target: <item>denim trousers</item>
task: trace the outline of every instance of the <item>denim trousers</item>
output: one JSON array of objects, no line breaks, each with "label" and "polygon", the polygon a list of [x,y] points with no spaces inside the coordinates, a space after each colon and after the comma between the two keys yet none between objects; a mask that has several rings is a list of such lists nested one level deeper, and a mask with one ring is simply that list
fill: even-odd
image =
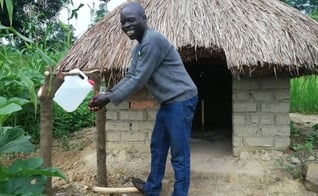
[{"label": "denim trousers", "polygon": [[156,120],[152,134],[150,147],[151,153],[151,169],[144,188],[144,194],[147,196],[159,196],[162,186],[162,181],[164,176],[168,152],[170,147],[171,158],[171,162],[174,172],[175,181],[172,196],[187,196],[190,184],[190,137],[193,118],[196,107],[199,98],[195,96],[185,101],[172,103],[162,104],[161,105],[157,114]]}]

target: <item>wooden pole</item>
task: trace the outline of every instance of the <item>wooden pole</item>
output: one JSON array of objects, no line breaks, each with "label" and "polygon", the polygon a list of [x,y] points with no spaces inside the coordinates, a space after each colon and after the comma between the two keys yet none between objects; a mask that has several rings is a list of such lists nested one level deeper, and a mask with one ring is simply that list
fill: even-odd
[{"label": "wooden pole", "polygon": [[97,125],[96,123],[97,133],[97,147],[96,151],[97,155],[97,184],[100,186],[107,186],[107,177],[106,158],[106,132],[105,128],[106,118],[106,111],[105,107],[96,113],[96,119]]},{"label": "wooden pole", "polygon": [[85,189],[86,191],[90,191],[102,193],[132,193],[139,192],[137,188],[133,187],[126,187],[114,188],[106,187],[90,186],[86,186]]},{"label": "wooden pole", "polygon": [[[97,136],[96,147],[97,167],[97,184],[100,186],[107,186],[107,177],[106,156],[106,128],[105,130],[106,122],[106,109],[104,106],[102,109],[97,112],[96,113],[96,124]],[[100,87],[101,75],[96,73],[96,74],[91,75],[91,79],[95,80],[95,84],[94,89],[97,94],[98,92]]]},{"label": "wooden pole", "polygon": [[[40,135],[40,155],[43,159],[44,163],[43,164],[43,168],[52,167],[52,142],[53,138],[52,134],[53,126],[53,96],[55,92],[58,88],[64,81],[61,75],[52,78],[52,84],[50,81],[50,74],[45,74],[45,80],[44,84],[40,89],[38,93],[39,100],[41,105],[40,110],[40,126],[41,130]],[[45,192],[49,196],[53,195],[52,188],[52,178],[48,176],[46,185]]]},{"label": "wooden pole", "polygon": [[[40,102],[41,107],[40,112],[41,123],[40,142],[40,155],[44,161],[43,167],[52,167],[52,142],[53,138],[52,134],[53,126],[53,98],[57,89],[61,86],[64,81],[64,75],[74,75],[74,73],[64,72],[53,73],[49,68],[45,73],[45,80],[43,86],[39,89],[38,95]],[[52,189],[52,178],[48,178],[45,190],[45,193],[50,196],[54,195],[53,194]],[[93,71],[84,72],[84,74],[91,74],[99,72],[99,70],[91,70]],[[106,158],[103,166],[106,168]],[[106,156],[106,150],[105,152],[105,158]],[[107,174],[105,172],[103,175]],[[104,120],[105,122],[105,117]]]},{"label": "wooden pole", "polygon": [[[43,166],[44,168],[51,167],[52,165],[52,133],[53,125],[52,121],[53,117],[53,109],[52,98],[48,97],[44,97],[40,99],[41,103],[41,110],[40,108],[41,115],[40,119],[41,118],[40,122],[41,122],[40,143],[40,155],[43,159],[44,163]],[[45,193],[50,196],[53,194],[52,191],[52,178],[48,176],[47,181],[46,187],[45,189]]]}]

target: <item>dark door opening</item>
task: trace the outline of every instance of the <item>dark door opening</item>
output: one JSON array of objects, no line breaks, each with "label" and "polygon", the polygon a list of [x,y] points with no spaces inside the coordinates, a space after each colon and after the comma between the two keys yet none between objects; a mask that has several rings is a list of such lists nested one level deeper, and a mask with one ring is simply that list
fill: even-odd
[{"label": "dark door opening", "polygon": [[191,137],[198,137],[211,140],[222,138],[232,139],[232,77],[231,72],[228,70],[225,59],[218,57],[210,58],[202,58],[185,64],[190,75],[198,87],[199,95],[199,100],[194,118]]}]

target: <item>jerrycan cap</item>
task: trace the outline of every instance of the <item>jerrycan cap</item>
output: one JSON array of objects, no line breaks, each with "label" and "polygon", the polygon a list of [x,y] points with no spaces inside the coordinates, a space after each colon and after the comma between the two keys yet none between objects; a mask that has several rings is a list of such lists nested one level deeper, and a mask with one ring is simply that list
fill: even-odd
[{"label": "jerrycan cap", "polygon": [[95,84],[95,82],[93,80],[89,79],[88,81],[93,87]]}]

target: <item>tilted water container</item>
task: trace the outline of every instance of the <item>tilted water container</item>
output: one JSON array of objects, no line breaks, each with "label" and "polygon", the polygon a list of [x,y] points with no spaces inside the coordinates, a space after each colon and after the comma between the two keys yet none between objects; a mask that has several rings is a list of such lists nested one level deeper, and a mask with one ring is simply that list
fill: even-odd
[{"label": "tilted water container", "polygon": [[88,78],[85,74],[78,69],[74,69],[69,72],[76,73],[78,73],[78,75],[72,75],[66,76],[64,77],[64,81],[57,91],[56,92],[54,98],[52,99],[66,111],[68,112],[72,112],[77,109],[80,104],[81,104],[88,94],[93,88],[94,82],[88,79]]}]

